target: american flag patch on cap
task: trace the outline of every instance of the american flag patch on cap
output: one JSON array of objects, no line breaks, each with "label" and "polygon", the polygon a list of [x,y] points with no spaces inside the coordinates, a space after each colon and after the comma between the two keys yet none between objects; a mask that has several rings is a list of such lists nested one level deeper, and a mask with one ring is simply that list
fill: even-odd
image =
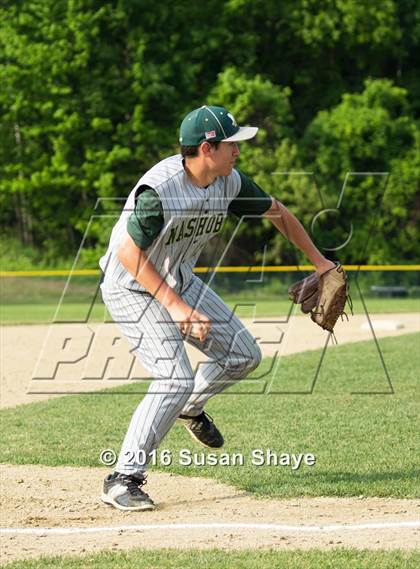
[{"label": "american flag patch on cap", "polygon": [[208,139],[216,137],[216,131],[214,130],[210,131],[205,132],[205,138]]}]

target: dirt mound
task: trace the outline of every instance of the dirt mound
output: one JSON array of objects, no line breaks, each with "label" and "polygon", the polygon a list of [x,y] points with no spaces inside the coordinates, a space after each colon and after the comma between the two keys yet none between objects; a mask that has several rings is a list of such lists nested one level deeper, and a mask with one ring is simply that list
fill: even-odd
[{"label": "dirt mound", "polygon": [[0,470],[3,524],[10,528],[0,536],[3,562],[49,554],[78,554],[106,549],[153,548],[169,547],[184,548],[220,548],[231,549],[254,548],[328,548],[340,546],[363,548],[412,548],[420,545],[420,527],[409,523],[419,518],[420,501],[371,498],[302,498],[286,500],[257,499],[244,492],[208,479],[184,477],[163,473],[150,472],[147,490],[159,506],[154,512],[123,513],[107,506],[99,500],[102,481],[108,470],[98,468],[48,467],[32,465],[19,466],[3,465]]}]

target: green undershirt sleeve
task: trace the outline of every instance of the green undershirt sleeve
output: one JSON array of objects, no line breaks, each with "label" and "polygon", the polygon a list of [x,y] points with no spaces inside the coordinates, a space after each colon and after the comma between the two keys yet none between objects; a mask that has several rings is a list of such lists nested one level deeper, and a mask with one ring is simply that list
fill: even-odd
[{"label": "green undershirt sleeve", "polygon": [[137,246],[142,249],[148,249],[151,245],[163,228],[164,220],[162,205],[157,193],[153,189],[148,186],[142,186],[138,189],[135,204],[135,209],[131,214],[127,223],[127,231]]},{"label": "green undershirt sleeve", "polygon": [[238,195],[230,204],[229,211],[239,217],[250,215],[261,215],[267,211],[272,205],[272,198],[265,192],[251,179],[240,171],[238,170],[241,180],[241,189]]}]

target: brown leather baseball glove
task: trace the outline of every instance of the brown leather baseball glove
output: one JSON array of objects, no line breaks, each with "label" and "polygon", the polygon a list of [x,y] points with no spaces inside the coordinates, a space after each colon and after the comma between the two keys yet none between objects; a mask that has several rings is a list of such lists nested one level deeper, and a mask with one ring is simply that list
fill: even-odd
[{"label": "brown leather baseball glove", "polygon": [[339,317],[345,314],[344,309],[347,300],[350,302],[348,281],[346,273],[339,263],[335,267],[327,271],[321,275],[314,273],[292,285],[289,289],[289,298],[296,304],[301,304],[301,309],[304,314],[311,313],[311,319],[318,325],[329,332],[333,332],[336,323]]}]

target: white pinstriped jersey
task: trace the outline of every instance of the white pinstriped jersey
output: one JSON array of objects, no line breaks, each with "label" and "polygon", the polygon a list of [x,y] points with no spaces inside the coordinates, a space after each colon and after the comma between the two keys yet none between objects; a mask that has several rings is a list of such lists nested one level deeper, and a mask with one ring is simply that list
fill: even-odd
[{"label": "white pinstriped jersey", "polygon": [[158,163],[142,176],[130,194],[119,219],[113,229],[107,253],[100,259],[100,266],[105,274],[105,284],[117,283],[126,288],[143,291],[145,290],[133,277],[118,260],[117,251],[122,239],[127,233],[127,222],[135,207],[135,198],[138,187],[145,185],[153,188],[158,195],[162,205],[164,220],[164,226],[157,238],[146,251],[148,257],[167,284],[179,292],[185,289],[192,277],[192,270],[201,252],[208,240],[220,230],[227,213],[229,205],[239,193],[241,188],[240,174],[235,170],[227,177],[220,176],[206,188],[194,186],[184,170],[182,156],[179,154],[165,159]]}]

